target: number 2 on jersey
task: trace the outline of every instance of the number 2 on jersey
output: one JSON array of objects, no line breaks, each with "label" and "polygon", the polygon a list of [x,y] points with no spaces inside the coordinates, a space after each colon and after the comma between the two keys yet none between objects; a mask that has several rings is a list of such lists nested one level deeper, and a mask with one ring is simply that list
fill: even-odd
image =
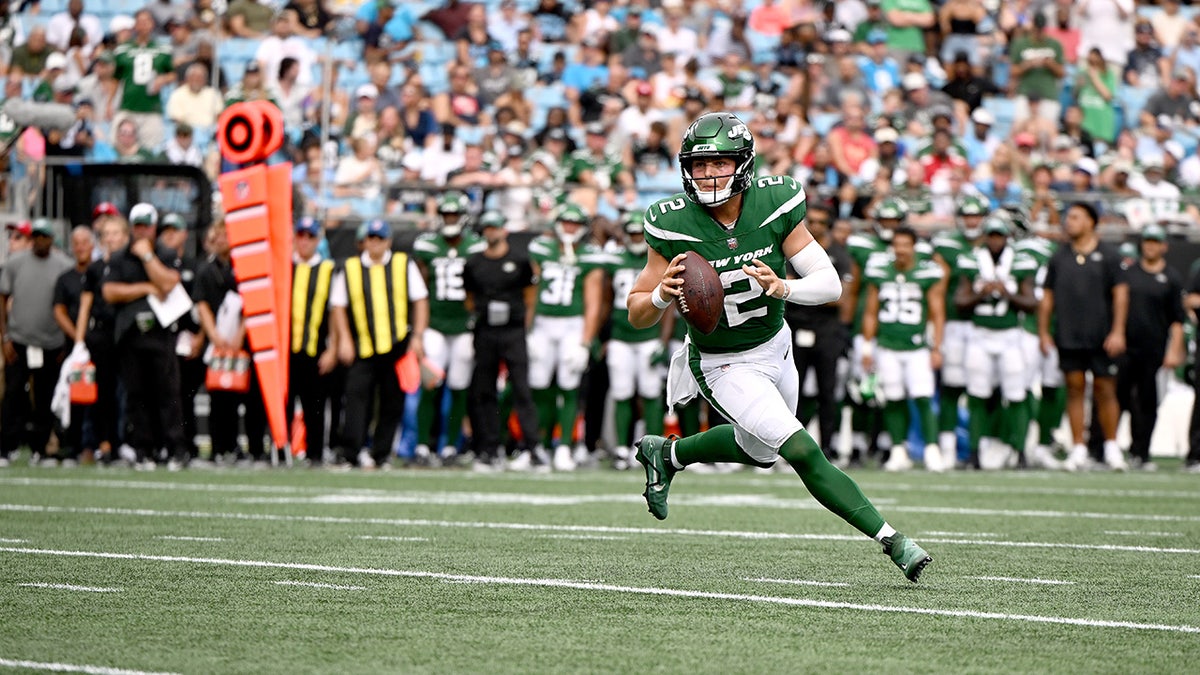
[{"label": "number 2 on jersey", "polygon": [[[726,317],[729,327],[736,327],[754,318],[768,315],[768,309],[765,305],[752,309],[743,309],[743,306],[763,295],[763,287],[753,280],[740,268],[719,273],[719,277],[726,292],[724,302]],[[735,285],[745,281],[746,290],[731,293]]]}]

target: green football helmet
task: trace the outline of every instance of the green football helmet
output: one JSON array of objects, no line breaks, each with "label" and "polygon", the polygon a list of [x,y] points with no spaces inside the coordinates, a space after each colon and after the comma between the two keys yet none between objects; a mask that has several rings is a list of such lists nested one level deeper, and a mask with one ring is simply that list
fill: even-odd
[{"label": "green football helmet", "polygon": [[[572,245],[583,240],[588,234],[588,224],[590,219],[584,210],[576,204],[566,202],[558,208],[555,215],[554,228],[555,234],[564,244]],[[573,223],[581,225],[575,232],[567,232],[564,225],[568,223]]]},{"label": "green football helmet", "polygon": [[[679,155],[679,162],[684,192],[691,201],[703,206],[716,206],[725,202],[734,195],[744,192],[749,187],[754,175],[754,138],[746,124],[733,114],[726,112],[714,112],[701,115],[688,128],[684,135]],[[701,191],[691,173],[693,160],[702,157],[707,158],[724,157],[733,158],[735,165],[734,172],[724,188],[716,189],[716,177],[702,179],[711,189]]]},{"label": "green football helmet", "polygon": [[990,203],[980,195],[968,194],[960,199],[957,206],[958,225],[965,236],[971,239],[977,238],[982,232],[981,227],[983,219],[990,213]]},{"label": "green football helmet", "polygon": [[[630,211],[622,219],[622,228],[625,235],[625,246],[627,250],[636,255],[640,255],[646,252],[647,243],[644,237],[644,217],[642,213],[637,211]],[[640,240],[634,241],[633,236],[640,236]]]},{"label": "green football helmet", "polygon": [[[883,241],[890,242],[895,228],[900,226],[909,213],[909,207],[904,201],[896,197],[887,197],[876,205],[873,215],[875,222],[876,233]],[[884,220],[893,221],[887,226],[883,225]]]},{"label": "green football helmet", "polygon": [[444,238],[451,239],[461,236],[464,228],[470,226],[470,202],[468,197],[460,191],[450,191],[443,194],[438,201],[436,223],[437,229]]},{"label": "green football helmet", "polygon": [[1002,215],[995,213],[986,218],[983,223],[982,227],[984,234],[1000,234],[1006,237],[1012,236],[1012,228],[1011,221],[1006,215]]}]

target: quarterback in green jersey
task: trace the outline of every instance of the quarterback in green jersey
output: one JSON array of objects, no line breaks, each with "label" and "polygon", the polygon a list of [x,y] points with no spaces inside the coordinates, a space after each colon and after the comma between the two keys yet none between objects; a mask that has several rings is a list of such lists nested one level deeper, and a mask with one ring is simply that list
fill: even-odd
[{"label": "quarterback in green jersey", "polygon": [[609,374],[609,392],[613,401],[617,443],[614,449],[616,467],[623,468],[629,467],[632,426],[635,420],[635,394],[639,399],[647,433],[661,435],[663,431],[663,379],[660,369],[654,363],[655,357],[663,349],[659,326],[636,328],[629,323],[627,301],[628,295],[645,263],[647,246],[641,212],[632,212],[623,219],[624,246],[610,255],[612,260],[607,267],[612,289],[611,337],[607,344],[606,357]]},{"label": "quarterback in green jersey", "polygon": [[1024,443],[1030,420],[1030,412],[1026,395],[1027,379],[1025,361],[1021,343],[1020,312],[1033,312],[1038,305],[1033,293],[1037,262],[1008,244],[1011,231],[1008,219],[994,214],[984,221],[984,244],[960,257],[961,280],[955,299],[959,311],[971,317],[973,325],[966,355],[971,462],[975,468],[1000,468],[980,458],[980,439],[995,427],[993,415],[1000,412],[989,410],[989,401],[998,388],[1005,407],[1004,441],[1020,455],[1024,453]]},{"label": "quarterback in green jersey", "polygon": [[[645,500],[655,518],[666,519],[668,493],[673,477],[688,464],[728,462],[771,467],[780,456],[792,466],[818,501],[864,534],[881,542],[884,551],[912,582],[932,559],[911,539],[893,530],[850,478],[829,463],[818,444],[795,417],[801,384],[790,353],[791,335],[783,320],[783,303],[824,304],[840,298],[842,282],[827,255],[802,223],[806,210],[804,189],[791,177],[753,177],[754,140],[747,126],[730,112],[701,114],[686,130],[678,157],[684,192],[650,205],[643,222],[649,247],[646,263],[627,299],[629,322],[634,328],[655,325],[681,292],[684,253],[695,250],[713,265],[725,289],[724,311],[715,330],[707,336],[689,326],[685,347],[673,357],[668,376],[668,403],[673,405],[701,395],[731,422],[680,440],[649,434],[636,442],[636,457],[646,470]],[[784,279],[787,261],[801,278]]]},{"label": "quarterback in green jersey", "polygon": [[430,293],[430,320],[423,339],[427,361],[433,369],[440,370],[443,376],[432,378],[422,395],[418,408],[416,457],[419,462],[431,460],[430,442],[439,438],[432,432],[437,411],[440,407],[442,384],[450,388],[451,405],[444,426],[446,441],[441,453],[442,459],[451,459],[456,455],[466,408],[474,361],[473,341],[463,276],[467,257],[484,249],[486,245],[470,228],[469,201],[464,193],[453,191],[442,195],[437,204],[436,231],[420,235],[413,244],[413,258],[418,262]]},{"label": "quarterback in green jersey", "polygon": [[603,299],[604,266],[609,257],[588,241],[588,215],[577,205],[568,203],[559,208],[552,233],[537,238],[529,244],[530,261],[538,281],[536,301],[528,333],[529,357],[529,381],[538,410],[543,447],[550,447],[556,421],[560,428],[559,442],[555,448],[552,463],[555,470],[566,471],[574,470],[580,460],[586,459],[586,448],[581,444],[572,451],[580,383],[590,357],[590,347],[598,333]]},{"label": "quarterback in green jersey", "polygon": [[883,467],[890,471],[906,470],[912,466],[905,441],[909,427],[909,401],[914,402],[925,442],[924,460],[927,470],[939,472],[945,469],[936,439],[936,424],[932,406],[934,390],[934,370],[941,365],[941,348],[945,315],[945,277],[942,267],[930,259],[917,259],[915,248],[918,236],[912,229],[905,227],[894,231],[891,259],[868,268],[864,281],[867,288],[866,304],[863,314],[863,370],[877,373],[877,391],[884,401],[884,426],[894,441],[890,457]]}]

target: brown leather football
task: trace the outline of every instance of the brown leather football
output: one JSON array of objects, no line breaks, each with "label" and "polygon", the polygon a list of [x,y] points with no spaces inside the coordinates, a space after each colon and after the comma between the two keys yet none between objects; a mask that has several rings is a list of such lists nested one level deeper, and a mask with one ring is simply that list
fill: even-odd
[{"label": "brown leather football", "polygon": [[711,334],[716,328],[724,311],[724,290],[718,274],[711,264],[695,251],[688,251],[682,263],[685,269],[679,276],[684,282],[681,288],[682,295],[677,300],[680,313],[687,322],[704,334]]}]

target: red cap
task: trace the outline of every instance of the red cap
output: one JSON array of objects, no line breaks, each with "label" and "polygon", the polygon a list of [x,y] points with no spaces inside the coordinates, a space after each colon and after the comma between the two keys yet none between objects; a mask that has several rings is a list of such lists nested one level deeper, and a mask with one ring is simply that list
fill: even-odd
[{"label": "red cap", "polygon": [[102,215],[111,216],[115,216],[120,215],[120,212],[112,202],[105,201],[95,206],[92,212],[93,221]]},{"label": "red cap", "polygon": [[1013,140],[1018,147],[1032,147],[1037,144],[1035,136],[1029,132],[1017,133]]},{"label": "red cap", "polygon": [[14,230],[26,237],[32,237],[32,225],[30,221],[24,221],[17,223],[9,223],[5,226],[7,230]]},{"label": "red cap", "polygon": [[649,96],[653,94],[653,89],[649,82],[640,82],[636,87],[636,91],[637,95],[642,96]]}]

